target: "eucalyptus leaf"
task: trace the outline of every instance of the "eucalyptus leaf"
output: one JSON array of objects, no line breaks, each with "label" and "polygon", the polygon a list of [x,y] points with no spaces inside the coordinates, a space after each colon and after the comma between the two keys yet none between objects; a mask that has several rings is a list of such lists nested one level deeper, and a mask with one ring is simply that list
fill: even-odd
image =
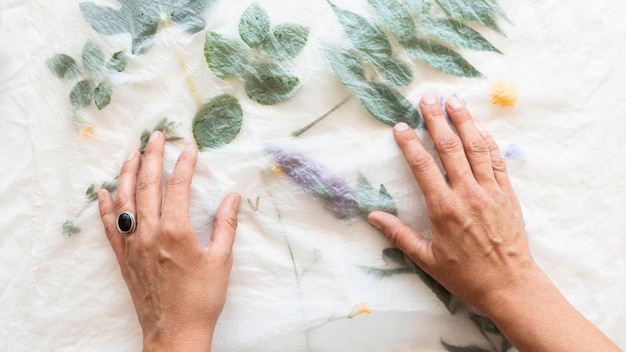
[{"label": "eucalyptus leaf", "polygon": [[431,40],[423,39],[414,39],[407,48],[411,54],[428,65],[436,69],[448,74],[465,77],[484,77],[484,75],[480,72],[459,54],[447,47]]},{"label": "eucalyptus leaf", "polygon": [[245,65],[247,64],[247,59],[246,52],[243,46],[236,42],[218,33],[213,32],[209,32],[206,36],[204,51],[206,60],[211,70],[221,79],[227,79],[241,74]]},{"label": "eucalyptus leaf", "polygon": [[392,47],[387,37],[381,29],[373,22],[357,14],[337,7],[329,1],[332,8],[349,39],[354,46],[368,62],[378,66],[382,62],[389,60],[392,55]]},{"label": "eucalyptus leaf", "polygon": [[245,83],[245,88],[248,95],[252,100],[264,105],[272,105],[277,104],[286,100],[293,96],[300,86],[300,81],[298,77],[281,66],[275,63],[263,63],[249,67],[249,71],[244,75]]},{"label": "eucalyptus leaf", "polygon": [[384,73],[386,78],[392,83],[397,86],[405,86],[411,83],[413,79],[413,74],[412,70],[410,66],[402,62],[394,60],[389,60],[383,64]]},{"label": "eucalyptus leaf", "polygon": [[404,5],[397,0],[368,0],[369,4],[371,5],[386,27],[390,30],[400,43],[408,43],[417,33],[414,20],[409,11]]},{"label": "eucalyptus leaf", "polygon": [[380,83],[370,82],[365,90],[355,92],[359,98],[362,104],[374,118],[388,125],[393,126],[400,122],[404,122],[413,128],[422,127],[423,123],[421,116],[414,106],[392,86]]},{"label": "eucalyptus leaf", "polygon": [[111,99],[112,93],[112,88],[110,84],[106,82],[101,82],[96,88],[94,92],[94,100],[96,105],[99,110],[101,110],[109,104]]},{"label": "eucalyptus leaf", "polygon": [[182,26],[190,33],[197,33],[204,29],[205,25],[201,12],[214,0],[118,0],[120,5],[119,9],[107,6],[102,6],[90,1],[80,3],[80,9],[86,21],[97,31],[106,35],[111,35],[123,33],[130,33],[132,40],[132,54],[140,54],[146,51],[151,45],[152,40],[163,20],[175,22]]},{"label": "eucalyptus leaf", "polygon": [[71,56],[64,54],[57,54],[47,60],[47,66],[57,77],[62,78],[73,78],[77,76],[80,72],[80,68],[75,60]]},{"label": "eucalyptus leaf", "polygon": [[209,148],[217,148],[225,145],[233,141],[239,133],[241,129],[243,117],[243,111],[237,99],[228,95],[221,95],[214,98],[199,108],[197,113],[193,120],[193,133],[200,150],[205,150]]},{"label": "eucalyptus leaf", "polygon": [[445,11],[448,16],[481,23],[493,29],[498,32],[502,32],[496,22],[495,18],[494,18],[496,11],[501,11],[501,9],[496,9],[492,6],[496,3],[494,1],[488,2],[481,0],[435,0],[441,7]]},{"label": "eucalyptus leaf", "polygon": [[478,346],[473,345],[469,346],[455,346],[447,343],[443,341],[441,341],[441,342],[445,349],[449,352],[490,352],[490,350],[484,349]]},{"label": "eucalyptus leaf", "polygon": [[83,65],[87,72],[92,75],[96,75],[104,68],[105,62],[105,57],[104,53],[100,47],[92,42],[88,41],[84,46],[82,51],[82,55]]},{"label": "eucalyptus leaf", "polygon": [[76,109],[82,109],[90,105],[93,99],[94,82],[91,80],[82,80],[77,83],[73,88],[70,94],[70,99],[72,106]]},{"label": "eucalyptus leaf", "polygon": [[262,45],[268,38],[270,34],[270,19],[265,9],[255,2],[248,7],[244,12],[241,17],[239,25],[239,33],[242,40],[251,48],[256,48]]},{"label": "eucalyptus leaf", "polygon": [[500,53],[502,52],[492,45],[486,38],[476,31],[459,21],[442,18],[437,18],[435,19],[430,19],[424,22],[420,29],[423,33],[427,33],[447,42],[462,47],[475,50],[490,51]]},{"label": "eucalyptus leaf", "polygon": [[263,52],[269,57],[276,60],[281,61],[295,58],[300,53],[307,43],[309,32],[309,28],[296,24],[287,23],[278,25],[273,28],[269,37],[263,45]]},{"label": "eucalyptus leaf", "polygon": [[107,68],[111,70],[114,70],[118,72],[122,72],[126,69],[127,65],[127,58],[125,53],[121,51],[113,54],[113,55],[107,64]]}]

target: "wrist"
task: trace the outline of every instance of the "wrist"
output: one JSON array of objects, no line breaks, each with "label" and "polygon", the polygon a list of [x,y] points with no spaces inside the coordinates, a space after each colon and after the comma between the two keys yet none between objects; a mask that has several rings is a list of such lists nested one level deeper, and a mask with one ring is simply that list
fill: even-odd
[{"label": "wrist", "polygon": [[142,352],[159,352],[164,351],[171,352],[175,352],[179,351],[183,352],[208,352],[211,348],[213,333],[213,328],[195,331],[185,328],[180,328],[173,327],[169,328],[164,328],[144,334],[143,345]]}]

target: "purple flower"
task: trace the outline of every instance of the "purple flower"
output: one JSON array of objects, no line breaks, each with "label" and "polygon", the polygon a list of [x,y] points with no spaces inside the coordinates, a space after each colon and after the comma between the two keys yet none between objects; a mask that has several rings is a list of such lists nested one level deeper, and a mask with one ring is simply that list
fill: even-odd
[{"label": "purple flower", "polygon": [[524,155],[521,149],[515,144],[510,144],[506,149],[504,158],[510,160],[522,160],[524,159]]},{"label": "purple flower", "polygon": [[314,195],[320,199],[325,203],[324,207],[336,217],[340,219],[347,219],[358,214],[358,209],[357,196],[348,183],[332,174],[326,167],[298,152],[293,150],[289,150],[276,146],[266,146],[266,152],[272,155],[275,161],[274,172],[280,175],[286,175],[303,188],[307,192]]}]

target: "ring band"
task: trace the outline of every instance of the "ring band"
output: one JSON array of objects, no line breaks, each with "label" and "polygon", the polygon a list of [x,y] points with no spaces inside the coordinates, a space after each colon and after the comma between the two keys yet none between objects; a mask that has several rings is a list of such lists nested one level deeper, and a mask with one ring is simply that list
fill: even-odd
[{"label": "ring band", "polygon": [[129,211],[124,211],[118,215],[117,222],[117,227],[119,231],[122,235],[127,236],[133,233],[136,227],[136,219],[133,213]]}]

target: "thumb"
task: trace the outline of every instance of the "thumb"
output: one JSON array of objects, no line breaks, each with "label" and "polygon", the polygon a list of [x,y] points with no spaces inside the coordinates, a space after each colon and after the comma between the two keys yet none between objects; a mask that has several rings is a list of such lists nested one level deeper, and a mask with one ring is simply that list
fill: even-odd
[{"label": "thumb", "polygon": [[239,194],[234,193],[227,196],[222,202],[216,213],[214,229],[211,235],[211,240],[209,244],[210,251],[217,251],[223,253],[231,253],[234,242],[238,221],[238,214],[241,197]]},{"label": "thumb", "polygon": [[407,255],[419,266],[426,272],[435,262],[431,244],[431,240],[426,238],[408,226],[399,218],[391,214],[380,211],[373,211],[368,216],[368,220],[371,224],[379,229],[392,243],[395,246],[401,250]]}]

